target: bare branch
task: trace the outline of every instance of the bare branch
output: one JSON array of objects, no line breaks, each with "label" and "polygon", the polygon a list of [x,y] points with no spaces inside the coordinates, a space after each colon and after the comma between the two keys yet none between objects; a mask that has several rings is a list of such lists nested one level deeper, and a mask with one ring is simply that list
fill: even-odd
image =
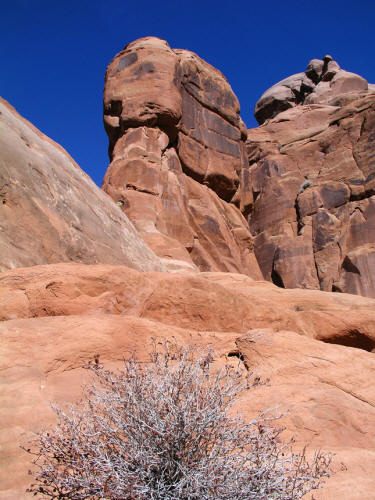
[{"label": "bare branch", "polygon": [[251,422],[244,422],[241,418],[228,416],[228,412],[242,391],[260,383],[256,378],[251,384],[242,368],[229,366],[217,371],[211,369],[214,356],[211,349],[200,350],[194,346],[183,347],[174,342],[159,343],[154,339],[149,364],[138,363],[134,356],[124,362],[124,368],[119,374],[106,370],[97,363],[89,366],[95,375],[96,382],[86,387],[81,401],[66,410],[53,406],[59,422],[53,431],[39,432],[26,451],[33,454],[37,471],[34,475],[35,483],[27,490],[35,495],[56,499],[91,499],[130,500],[153,499],[163,500],[264,499],[298,499],[312,490],[320,487],[324,478],[329,476],[332,456],[318,451],[310,464],[306,459],[305,450],[301,453],[295,453],[279,439],[281,431],[269,424],[278,416],[266,412]]}]

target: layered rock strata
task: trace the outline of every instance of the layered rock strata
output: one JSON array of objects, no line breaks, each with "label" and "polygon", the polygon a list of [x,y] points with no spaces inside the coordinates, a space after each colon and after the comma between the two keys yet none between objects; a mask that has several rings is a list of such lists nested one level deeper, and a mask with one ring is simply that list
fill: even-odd
[{"label": "layered rock strata", "polygon": [[[224,76],[191,52],[172,49],[161,39],[147,38],[131,43],[117,55],[108,67],[104,92],[104,120],[110,141],[111,162],[102,187],[132,220],[143,238],[160,257],[169,259],[169,266],[189,270],[242,272],[256,279],[264,278],[286,288],[300,287],[352,293],[375,297],[373,203],[375,169],[372,160],[372,135],[375,93],[364,78],[341,69],[330,56],[310,62],[305,72],[284,80],[266,92],[256,106],[256,116],[265,125],[246,132],[239,116],[238,102]],[[244,157],[244,145],[247,134],[247,161]]]},{"label": "layered rock strata", "polygon": [[100,190],[94,183],[79,167],[63,148],[47,137],[25,120],[6,102],[6,101],[0,100],[0,270],[67,261],[90,263],[122,264],[141,270],[160,270],[164,268],[160,260],[142,240],[129,220],[107,195]]},{"label": "layered rock strata", "polygon": [[106,73],[104,93],[104,124],[109,137],[109,151],[111,162],[103,182],[103,188],[132,220],[142,237],[159,256],[185,264],[187,270],[204,270],[242,272],[256,278],[262,278],[254,255],[252,239],[243,214],[248,214],[252,206],[252,192],[247,182],[248,168],[245,144],[247,130],[239,116],[239,103],[230,86],[222,74],[195,54],[185,50],[172,50],[165,41],[151,37],[138,40],[126,46],[111,62]]}]

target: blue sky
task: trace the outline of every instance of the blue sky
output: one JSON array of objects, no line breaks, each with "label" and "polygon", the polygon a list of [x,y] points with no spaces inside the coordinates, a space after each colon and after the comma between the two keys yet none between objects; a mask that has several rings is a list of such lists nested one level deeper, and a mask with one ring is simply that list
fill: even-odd
[{"label": "blue sky", "polygon": [[104,73],[108,63],[123,46],[137,38],[153,35],[166,39],[172,47],[190,49],[218,68],[225,74],[241,103],[241,115],[248,127],[257,126],[253,116],[254,105],[262,93],[273,84],[291,74],[303,71],[311,58],[321,58],[328,52],[337,60],[343,69],[358,73],[375,84],[374,42],[375,0],[339,1],[243,1],[202,1],[96,0],[34,0],[0,0],[0,55],[2,66],[0,72],[0,95],[10,102],[19,112],[67,150],[96,183],[100,185],[108,164],[107,139],[102,126],[102,94]]}]

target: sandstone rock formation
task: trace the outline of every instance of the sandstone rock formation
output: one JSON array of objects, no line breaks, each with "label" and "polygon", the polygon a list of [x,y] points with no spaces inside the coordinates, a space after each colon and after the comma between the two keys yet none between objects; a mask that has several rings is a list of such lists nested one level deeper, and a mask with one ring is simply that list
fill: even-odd
[{"label": "sandstone rock formation", "polygon": [[252,206],[252,192],[246,181],[248,172],[245,144],[246,130],[239,116],[239,103],[228,83],[221,73],[193,53],[185,50],[172,50],[165,41],[150,36],[129,44],[113,60],[107,69],[104,93],[104,124],[110,140],[109,153],[112,160],[104,179],[103,188],[126,213],[144,239],[160,257],[185,262],[188,269],[241,272],[258,279],[261,275],[253,251],[252,239],[245,219],[242,214],[248,214]]},{"label": "sandstone rock formation", "polygon": [[28,499],[30,457],[18,447],[35,431],[55,421],[48,403],[77,401],[81,384],[88,379],[85,363],[95,360],[110,368],[120,368],[123,357],[134,351],[143,361],[152,336],[212,346],[217,352],[215,366],[238,361],[268,383],[244,392],[235,410],[248,419],[270,407],[286,413],[279,425],[287,425],[286,436],[295,435],[297,446],[336,452],[333,475],[315,498],[325,500],[341,498],[371,500],[375,489],[375,388],[375,300],[375,228],[375,170],[374,166],[375,94],[359,78],[343,71],[329,58],[312,61],[305,73],[289,78],[257,107],[265,124],[247,132],[239,116],[239,104],[223,75],[189,51],[173,50],[163,40],[148,38],[133,42],[117,55],[108,68],[104,97],[104,119],[110,142],[111,163],[103,184],[111,199],[91,182],[64,150],[25,121],[3,100],[0,105],[0,499]]},{"label": "sandstone rock formation", "polygon": [[237,410],[248,419],[261,410],[278,407],[280,412],[289,411],[281,423],[288,425],[286,435],[295,435],[298,447],[309,442],[311,451],[319,447],[337,453],[334,467],[337,472],[316,497],[327,500],[337,498],[370,499],[375,485],[372,472],[375,464],[375,390],[371,382],[374,374],[375,316],[374,300],[362,297],[305,290],[283,290],[268,282],[256,282],[244,275],[229,273],[174,274],[150,272],[143,273],[121,266],[64,263],[11,270],[0,275],[1,389],[0,419],[1,423],[1,498],[15,499],[28,498],[23,492],[29,481],[26,471],[30,466],[30,457],[19,449],[18,443],[27,439],[23,435],[53,422],[53,414],[48,405],[50,401],[66,402],[76,400],[87,374],[83,367],[88,361],[96,359],[110,368],[121,366],[121,359],[134,350],[142,360],[151,337],[174,337],[179,341],[213,345],[218,352],[216,364],[243,360],[246,366],[269,383],[242,394]]},{"label": "sandstone rock formation", "polygon": [[255,252],[264,277],[282,286],[289,288],[299,287],[353,293],[375,298],[375,166],[373,162],[375,114],[375,94],[369,93],[343,106],[319,105],[300,105],[284,111],[261,127],[249,131],[247,141],[250,166],[250,181],[255,198],[254,209],[249,220],[255,246]]},{"label": "sandstone rock formation", "polygon": [[359,75],[342,70],[336,61],[334,61],[330,55],[326,55],[323,60],[315,59],[311,60],[306,68],[305,72],[296,74],[284,79],[273,86],[264,93],[256,104],[255,109],[255,116],[259,124],[263,124],[267,120],[273,118],[279,113],[297,105],[304,104],[320,104],[341,105],[355,99],[357,99],[368,91],[369,87],[367,81]]},{"label": "sandstone rock formation", "polygon": [[127,218],[78,166],[63,148],[48,138],[20,116],[5,100],[0,100],[0,271],[13,268],[66,261],[93,263],[123,264],[141,270],[163,270],[161,262],[141,239]]},{"label": "sandstone rock formation", "polygon": [[256,106],[256,116],[264,125],[248,132],[247,145],[248,162],[244,157],[243,149],[246,132],[239,116],[239,105],[229,85],[221,73],[188,51],[170,49],[166,42],[155,38],[145,38],[132,43],[116,56],[108,67],[104,92],[104,121],[109,137],[111,162],[102,186],[130,218],[144,239],[159,256],[170,259],[170,266],[185,266],[187,270],[242,272],[256,279],[264,278],[286,288],[300,287],[352,293],[375,297],[374,258],[373,199],[374,195],[371,135],[375,94],[364,79],[341,69],[330,56],[310,62],[305,72],[289,77],[267,91]]}]

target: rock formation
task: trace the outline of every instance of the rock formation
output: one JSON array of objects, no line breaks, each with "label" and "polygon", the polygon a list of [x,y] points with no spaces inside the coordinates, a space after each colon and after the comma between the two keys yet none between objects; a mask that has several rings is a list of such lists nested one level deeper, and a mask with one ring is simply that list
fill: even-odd
[{"label": "rock formation", "polygon": [[[286,78],[273,86],[264,93],[256,104],[255,109],[255,116],[259,124],[263,124],[267,120],[273,118],[281,112],[301,104],[319,104],[342,105],[360,97],[369,90],[369,86],[366,80],[360,76],[353,73],[342,70],[336,61],[334,61],[330,55],[326,55],[323,60],[315,59],[311,60],[306,68],[305,72],[296,74]],[[370,88],[375,88],[370,85]]]},{"label": "rock formation", "polygon": [[252,192],[246,181],[248,173],[245,143],[246,129],[239,116],[239,103],[230,86],[222,74],[195,54],[185,50],[172,50],[165,41],[151,37],[128,44],[113,60],[107,69],[104,93],[104,124],[110,140],[109,150],[111,162],[103,182],[103,188],[126,213],[144,239],[160,257],[185,262],[188,269],[241,272],[258,279],[261,275],[253,251],[252,239],[245,219],[242,214],[248,214],[252,206]]},{"label": "rock formation", "polygon": [[104,119],[110,142],[111,162],[103,186],[112,199],[96,187],[64,150],[19,116],[5,101],[0,102],[0,423],[0,498],[11,500],[28,498],[30,457],[18,447],[34,432],[55,421],[49,402],[63,403],[78,400],[81,384],[88,379],[84,366],[93,359],[112,369],[120,367],[122,358],[133,351],[144,361],[151,337],[174,338],[178,341],[212,345],[216,351],[215,366],[238,362],[268,382],[242,394],[236,409],[248,420],[267,408],[280,408],[286,437],[295,435],[296,446],[335,452],[334,474],[314,498],[325,500],[341,498],[371,500],[375,487],[375,388],[375,300],[375,221],[374,149],[375,95],[360,77],[343,72],[329,57],[311,62],[306,72],[292,77],[262,98],[256,109],[263,126],[247,132],[239,116],[239,104],[224,76],[191,52],[171,49],[165,41],[148,37],[128,45],[112,62],[107,71],[104,98]]},{"label": "rock formation", "polygon": [[47,137],[25,120],[5,101],[0,99],[0,271],[19,267],[68,261],[91,263],[123,264],[141,270],[160,270],[164,269],[159,259],[141,239],[128,219],[78,166],[65,150]]},{"label": "rock formation", "polygon": [[79,396],[80,384],[88,378],[83,366],[90,360],[97,359],[106,366],[114,368],[121,366],[121,359],[134,349],[142,360],[152,337],[174,337],[179,341],[213,345],[217,352],[217,365],[243,359],[246,366],[269,383],[243,393],[238,408],[247,419],[264,409],[278,407],[280,412],[289,411],[282,421],[287,427],[286,436],[295,435],[298,447],[308,442],[311,452],[318,447],[336,452],[335,474],[315,497],[326,500],[338,498],[370,499],[375,486],[373,471],[375,464],[375,391],[372,379],[375,374],[375,315],[374,300],[357,296],[305,290],[283,290],[268,282],[257,282],[244,275],[229,273],[178,274],[150,272],[143,273],[121,266],[63,263],[12,270],[0,275],[1,390],[0,419],[2,426],[1,470],[2,498],[16,499],[27,498],[23,492],[28,483],[29,456],[19,449],[19,444],[30,432],[53,422],[53,414],[48,405],[49,401],[73,401]]},{"label": "rock formation", "polygon": [[[375,297],[375,168],[373,161],[375,114],[375,93],[367,88],[367,82],[359,76],[338,69],[338,65],[326,59],[319,64],[313,61],[309,64],[307,74],[318,67],[326,68],[314,90],[300,104],[296,101],[284,105],[276,104],[272,113],[277,115],[262,126],[249,131],[247,143],[250,167],[250,180],[255,200],[254,209],[249,218],[257,259],[265,278],[287,288],[299,287],[351,293]],[[257,105],[258,114],[264,109],[268,92],[274,95],[281,82],[265,93]],[[330,89],[323,93],[318,87],[330,84]],[[281,105],[289,108],[276,114]],[[296,74],[291,80],[296,81]]]},{"label": "rock formation", "polygon": [[373,211],[374,171],[371,156],[375,93],[362,77],[345,71],[329,56],[310,62],[305,72],[289,77],[269,89],[256,105],[256,116],[263,126],[248,132],[247,145],[248,162],[244,156],[244,146],[247,133],[239,116],[239,104],[224,76],[191,52],[172,49],[161,39],[147,38],[131,43],[117,55],[108,67],[104,92],[104,121],[110,142],[109,151],[112,160],[102,186],[130,218],[144,239],[159,256],[170,259],[169,265],[185,266],[187,270],[242,272],[256,279],[264,278],[286,288],[300,287],[353,293],[375,297],[374,258],[375,235]]}]

